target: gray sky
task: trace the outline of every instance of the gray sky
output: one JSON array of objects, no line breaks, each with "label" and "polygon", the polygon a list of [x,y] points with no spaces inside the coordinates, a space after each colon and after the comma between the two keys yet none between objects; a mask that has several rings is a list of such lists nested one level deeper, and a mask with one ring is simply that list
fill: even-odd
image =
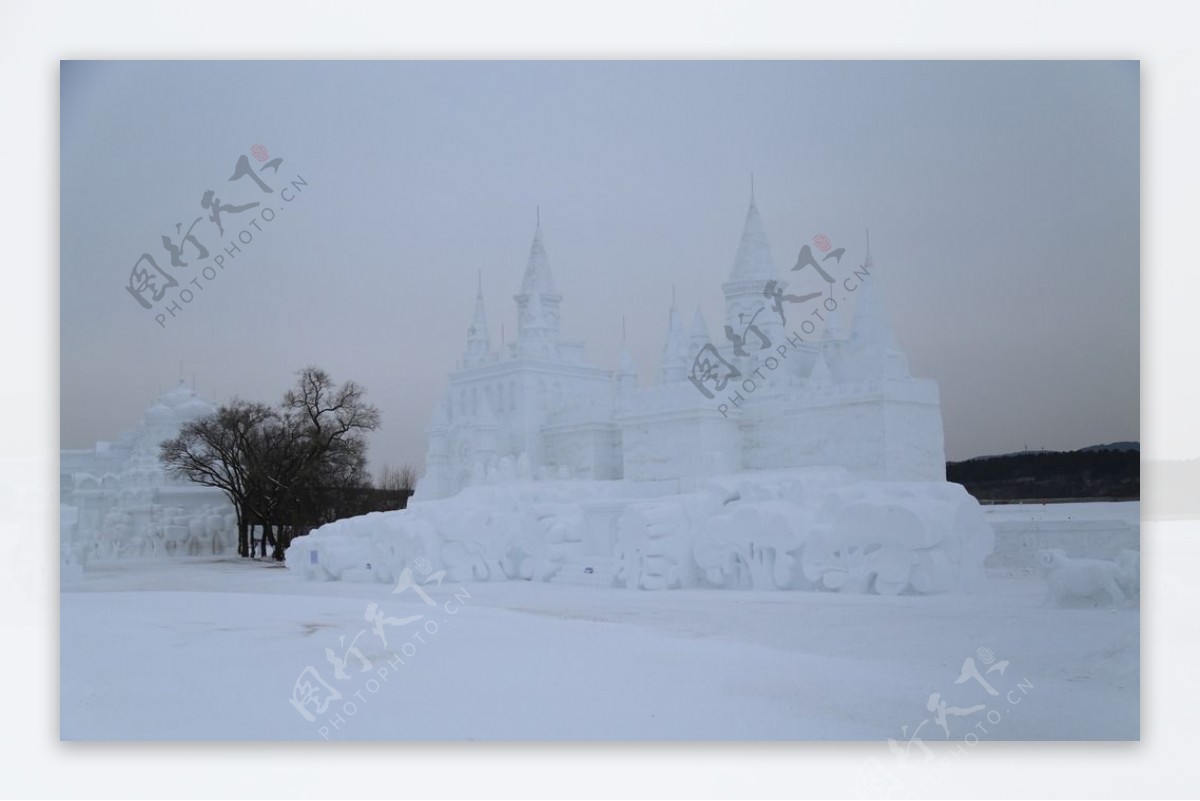
[{"label": "gray sky", "polygon": [[[423,463],[426,422],[464,346],[480,269],[494,343],[515,330],[514,306],[538,205],[567,335],[584,338],[592,361],[614,367],[626,316],[630,349],[645,384],[656,374],[673,284],[686,320],[698,303],[713,327],[722,311],[721,287],[735,255],[754,171],[758,204],[781,271],[818,232],[858,254],[867,227],[897,334],[915,374],[940,382],[949,459],[1035,447],[1063,449],[1139,437],[1139,72],[1136,62],[295,62],[67,62],[61,69],[61,446],[84,447],[133,427],[146,407],[183,372],[205,396],[276,401],[306,363],[365,384],[385,423],[372,440],[372,464]],[[278,175],[262,174],[277,190],[298,174],[309,184],[226,265],[164,329],[124,289],[131,267],[143,251],[170,265],[159,239],[203,214],[201,194],[213,188],[226,204],[263,197],[246,179],[228,184],[236,160],[258,142],[283,159]],[[205,218],[194,230],[213,252],[245,227],[229,213],[223,238]]]}]

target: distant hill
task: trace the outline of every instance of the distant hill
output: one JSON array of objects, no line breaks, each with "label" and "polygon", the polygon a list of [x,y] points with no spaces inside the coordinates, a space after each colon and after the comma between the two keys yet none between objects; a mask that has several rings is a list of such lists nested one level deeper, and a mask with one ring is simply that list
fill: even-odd
[{"label": "distant hill", "polygon": [[947,463],[947,480],[961,484],[979,500],[1000,502],[1022,500],[1060,501],[1070,499],[1137,500],[1140,496],[1140,445],[1135,442],[1119,442],[1106,445],[1094,445],[1074,451],[1027,451],[1016,453],[972,458],[964,461]]},{"label": "distant hill", "polygon": [[1021,456],[1031,454],[1093,452],[1110,450],[1115,451],[1136,451],[1140,453],[1140,443],[1133,441],[1123,441],[1107,444],[1087,446],[1073,451],[1053,451],[1042,449],[1015,451],[1001,454],[994,454],[971,457],[962,461],[967,462],[1007,457]]},{"label": "distant hill", "polygon": [[1140,453],[1140,442],[1121,441],[1103,445],[1094,445],[1079,449],[1079,452],[1091,452],[1107,450],[1116,451],[1136,451]]}]

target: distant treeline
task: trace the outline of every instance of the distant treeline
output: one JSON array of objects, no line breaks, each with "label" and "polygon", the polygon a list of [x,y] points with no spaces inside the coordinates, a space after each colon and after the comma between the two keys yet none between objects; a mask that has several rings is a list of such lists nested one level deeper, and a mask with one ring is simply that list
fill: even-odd
[{"label": "distant treeline", "polygon": [[1070,452],[1040,451],[978,458],[960,462],[947,462],[947,481],[961,484],[978,499],[999,501],[1084,499],[1137,500],[1140,496],[1140,453],[1135,450],[1082,450]]}]

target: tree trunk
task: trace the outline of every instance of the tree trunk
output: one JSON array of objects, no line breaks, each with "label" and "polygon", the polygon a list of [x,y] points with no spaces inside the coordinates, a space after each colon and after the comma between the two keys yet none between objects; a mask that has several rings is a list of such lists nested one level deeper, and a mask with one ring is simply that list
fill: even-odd
[{"label": "tree trunk", "polygon": [[285,560],[285,552],[291,540],[290,532],[290,528],[280,524],[274,544],[273,558],[277,561],[281,562]]},{"label": "tree trunk", "polygon": [[269,539],[273,544],[274,540],[271,525],[268,521],[262,521],[263,533],[261,540],[261,556],[265,558],[267,555],[267,545]]},{"label": "tree trunk", "polygon": [[243,517],[240,514],[237,521],[238,533],[238,552],[239,556],[246,558],[250,556],[249,533],[249,526]]}]

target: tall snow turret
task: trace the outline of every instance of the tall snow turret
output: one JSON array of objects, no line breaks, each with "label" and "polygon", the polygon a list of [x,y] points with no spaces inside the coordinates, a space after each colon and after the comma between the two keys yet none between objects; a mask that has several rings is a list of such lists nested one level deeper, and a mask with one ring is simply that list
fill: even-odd
[{"label": "tall snow turret", "polygon": [[490,362],[493,358],[482,290],[482,274],[480,270],[479,275],[474,315],[467,334],[467,344],[463,360],[464,367],[469,368],[481,366]]}]

